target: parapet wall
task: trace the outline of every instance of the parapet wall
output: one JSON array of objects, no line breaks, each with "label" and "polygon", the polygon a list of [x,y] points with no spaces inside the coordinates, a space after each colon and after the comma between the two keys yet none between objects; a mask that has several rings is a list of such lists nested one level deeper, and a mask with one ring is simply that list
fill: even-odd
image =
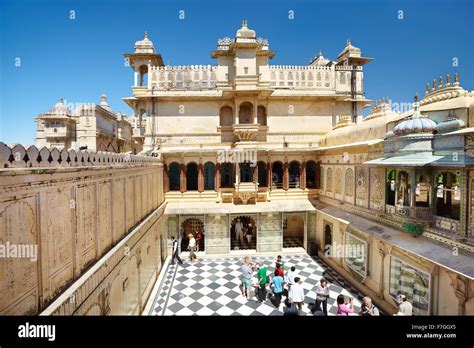
[{"label": "parapet wall", "polygon": [[[43,148],[39,151],[33,146],[26,149],[20,145],[9,147],[0,142],[0,293],[0,315],[38,314],[76,280],[87,272],[103,256],[133,231],[138,235],[148,235],[148,229],[159,237],[161,232],[161,215],[153,220],[153,230],[149,224],[139,225],[164,204],[163,185],[163,167],[156,158],[123,154],[101,153]],[[147,244],[146,255],[156,255],[159,249],[159,242],[153,237]],[[98,284],[94,284],[75,298],[85,299]],[[133,252],[133,245],[129,245],[127,251],[121,257],[131,257],[129,252]],[[153,276],[150,270],[141,279],[142,283]],[[102,269],[102,279],[113,270],[109,268]],[[132,282],[119,285],[124,293]],[[156,266],[156,256],[150,264]]]}]

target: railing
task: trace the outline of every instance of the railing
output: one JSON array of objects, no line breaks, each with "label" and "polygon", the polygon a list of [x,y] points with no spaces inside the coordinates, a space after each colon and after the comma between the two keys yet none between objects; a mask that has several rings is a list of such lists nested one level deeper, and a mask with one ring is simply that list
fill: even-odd
[{"label": "railing", "polygon": [[157,90],[193,90],[212,89],[216,88],[216,66],[192,65],[194,66],[167,66],[163,67],[155,66],[150,66],[148,89],[152,89],[152,87]]},{"label": "railing", "polygon": [[273,88],[302,89],[334,89],[335,83],[335,73],[333,67],[313,66],[270,66],[270,86]]},{"label": "railing", "polygon": [[0,141],[0,170],[4,168],[52,167],[96,166],[111,165],[134,165],[160,161],[158,158],[146,156],[134,155],[126,153],[98,152],[94,152],[70,149],[46,148],[39,149],[35,146],[31,146],[26,149],[22,145],[18,144],[10,147]]},{"label": "railing", "polygon": [[65,127],[45,127],[44,130],[44,136],[47,137],[57,137],[55,138],[66,137],[67,135],[67,128]]}]

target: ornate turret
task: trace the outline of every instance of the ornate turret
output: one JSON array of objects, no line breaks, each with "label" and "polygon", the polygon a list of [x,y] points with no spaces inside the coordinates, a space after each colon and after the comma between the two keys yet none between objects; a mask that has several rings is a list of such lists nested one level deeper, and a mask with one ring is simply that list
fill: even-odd
[{"label": "ornate turret", "polygon": [[398,136],[417,133],[431,133],[436,130],[437,125],[436,122],[421,114],[419,110],[418,94],[416,94],[413,105],[414,109],[413,115],[410,119],[403,121],[394,127],[393,133]]}]

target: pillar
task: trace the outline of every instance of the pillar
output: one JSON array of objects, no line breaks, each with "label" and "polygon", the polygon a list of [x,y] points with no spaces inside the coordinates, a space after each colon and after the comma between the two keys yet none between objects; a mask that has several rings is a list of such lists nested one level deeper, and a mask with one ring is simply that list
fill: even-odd
[{"label": "pillar", "polygon": [[237,185],[240,183],[240,163],[233,163],[233,169],[234,177],[235,179],[234,184]]},{"label": "pillar", "polygon": [[300,178],[300,188],[302,189],[306,189],[306,162],[303,161],[300,165],[300,174],[299,172]]},{"label": "pillar", "polygon": [[271,190],[272,186],[272,166],[270,162],[268,162],[267,165],[267,185],[270,190]]},{"label": "pillar", "polygon": [[237,102],[234,102],[234,124],[239,124],[239,106]]},{"label": "pillar", "polygon": [[138,75],[139,75],[138,71],[134,71],[134,86],[137,87],[138,85]]},{"label": "pillar", "polygon": [[204,178],[203,169],[203,165],[204,164],[200,163],[198,165],[198,192],[203,192],[204,190]]},{"label": "pillar", "polygon": [[163,188],[165,193],[168,192],[169,192],[169,173],[167,165],[165,163],[163,173],[164,173],[163,180]]},{"label": "pillar", "polygon": [[219,187],[220,189],[221,179],[221,167],[220,163],[217,163],[215,166],[215,191],[218,191]]},{"label": "pillar", "polygon": [[283,168],[283,188],[284,190],[288,190],[289,188],[289,166],[288,162],[285,162]]},{"label": "pillar", "polygon": [[181,164],[180,167],[180,192],[182,193],[186,191],[186,168],[184,164]]},{"label": "pillar", "polygon": [[256,97],[254,101],[253,116],[253,124],[257,124],[258,122],[258,114],[257,116],[258,110],[258,102]]},{"label": "pillar", "polygon": [[253,167],[253,181],[254,184],[258,183],[258,164],[257,163],[254,167],[251,166],[252,169]]}]

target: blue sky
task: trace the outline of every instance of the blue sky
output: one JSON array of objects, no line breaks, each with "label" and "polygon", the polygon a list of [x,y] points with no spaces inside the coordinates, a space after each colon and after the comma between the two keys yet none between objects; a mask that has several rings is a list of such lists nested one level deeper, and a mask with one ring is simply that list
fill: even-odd
[{"label": "blue sky", "polygon": [[[142,39],[145,29],[166,63],[173,65],[215,64],[209,53],[216,48],[217,39],[226,36],[234,36],[243,19],[247,19],[250,28],[257,31],[257,35],[268,39],[271,49],[278,52],[270,64],[305,65],[320,48],[326,57],[334,59],[343,48],[347,37],[362,50],[362,55],[375,58],[365,69],[366,96],[372,100],[388,96],[395,102],[410,102],[417,91],[422,96],[427,82],[440,75],[459,73],[461,84],[468,90],[474,89],[474,60],[473,37],[474,2],[470,0],[404,0],[312,1],[308,0],[236,1],[178,0],[163,1],[139,0],[62,0],[0,0],[0,142],[33,144],[35,132],[34,117],[39,113],[48,111],[61,96],[69,102],[99,103],[101,93],[107,93],[109,103],[114,109],[128,114],[132,112],[121,99],[131,94],[133,74],[129,67],[124,66],[123,54],[132,52],[135,41]],[[16,58],[21,58],[21,67],[15,67]],[[179,10],[184,10],[185,20],[179,18]],[[453,67],[453,57],[458,59],[459,66]],[[294,11],[294,19],[287,18],[290,10]],[[70,10],[75,11],[75,19],[70,19]],[[403,20],[398,19],[399,10],[403,11]]]}]

